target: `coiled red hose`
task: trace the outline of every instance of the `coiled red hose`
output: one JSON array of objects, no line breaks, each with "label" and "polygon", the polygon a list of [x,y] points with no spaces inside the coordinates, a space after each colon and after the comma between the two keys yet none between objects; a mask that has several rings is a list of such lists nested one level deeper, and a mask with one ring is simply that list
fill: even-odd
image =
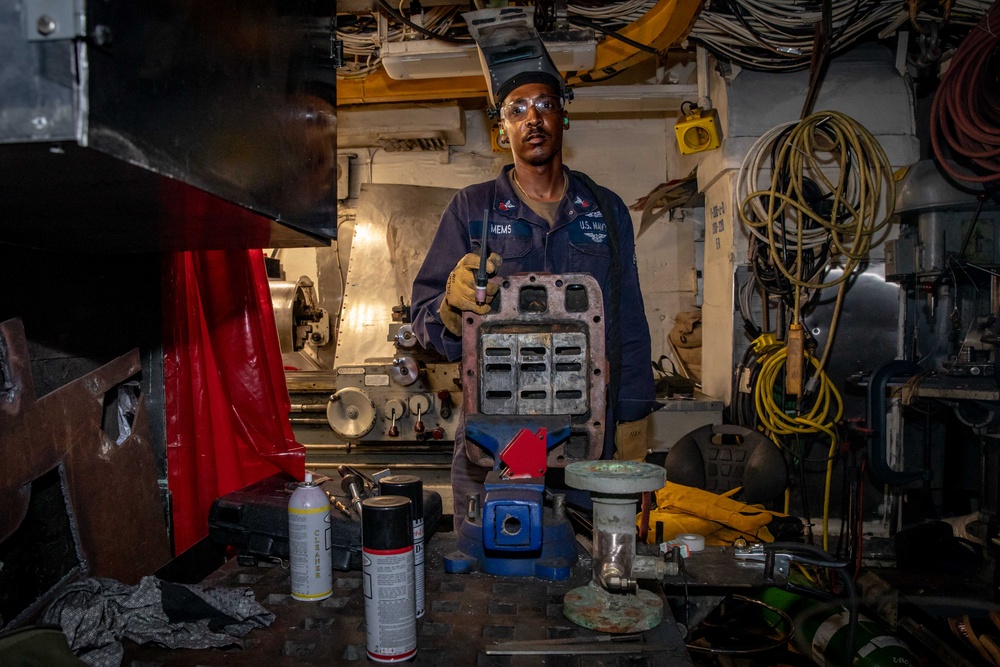
[{"label": "coiled red hose", "polygon": [[[1000,184],[1000,0],[996,0],[982,19],[959,45],[942,79],[933,101],[931,112],[931,140],[935,156],[943,169],[956,179],[983,184]],[[970,164],[970,169],[961,169],[948,161],[953,156]]]}]

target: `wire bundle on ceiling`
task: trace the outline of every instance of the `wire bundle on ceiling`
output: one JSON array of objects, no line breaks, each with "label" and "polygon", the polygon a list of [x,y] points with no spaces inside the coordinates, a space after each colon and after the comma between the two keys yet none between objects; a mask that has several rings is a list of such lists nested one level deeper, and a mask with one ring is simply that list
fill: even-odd
[{"label": "wire bundle on ceiling", "polygon": [[[907,24],[921,34],[929,34],[935,24],[940,28],[947,26],[960,28],[944,35],[948,40],[964,37],[968,30],[977,24],[992,4],[992,0],[952,0],[939,6],[944,11],[936,12],[927,11],[935,8],[932,4],[924,4],[919,0],[907,0],[909,11],[900,13],[893,22],[886,25],[878,34],[879,39],[887,38]],[[946,44],[941,45],[947,49]]]},{"label": "wire bundle on ceiling", "polygon": [[[712,2],[701,12],[690,33],[691,38],[701,42],[719,57],[751,69],[782,71],[791,71],[808,67],[812,54],[816,24],[822,20],[822,0],[808,0],[792,3],[776,0],[723,0]],[[833,34],[829,36],[831,52],[835,52],[850,46],[863,36],[892,22],[904,10],[898,2],[887,0],[831,0]]]},{"label": "wire bundle on ceiling", "polygon": [[[456,6],[415,7],[419,9],[419,19],[412,9],[405,9],[403,2],[394,7],[389,0],[378,0],[378,6],[387,18],[388,28],[383,36],[379,36],[377,15],[358,17],[343,13],[338,20],[337,38],[343,41],[347,63],[337,71],[340,78],[362,78],[377,70],[381,64],[380,48],[382,42],[394,42],[412,39],[434,39],[453,44],[473,44],[460,15],[465,10]],[[620,35],[615,31],[642,18],[657,4],[657,0],[620,0],[616,2],[604,2],[600,0],[579,0],[566,6],[567,20],[571,25],[590,28],[649,52],[656,53],[655,49],[634,42]],[[475,2],[477,7],[482,8],[483,2]]]},{"label": "wire bundle on ceiling", "polygon": [[623,27],[640,19],[651,9],[655,6],[657,0],[622,0],[618,2],[605,2],[601,0],[578,0],[576,3],[567,3],[567,12],[572,15],[578,15],[599,23],[605,27],[612,29]]},{"label": "wire bundle on ceiling", "polygon": [[[708,3],[693,26],[689,36],[703,43],[720,58],[755,70],[792,71],[808,67],[812,59],[816,26],[822,19],[822,0],[807,0],[803,2],[790,3],[779,0],[714,0]],[[989,0],[952,0],[944,5],[940,16],[933,12],[938,8],[932,3],[926,4],[913,0],[902,3],[889,0],[831,0],[832,30],[829,36],[829,46],[832,52],[844,50],[865,37],[887,38],[908,23],[920,32],[928,32],[928,24],[937,23],[960,28],[959,35],[977,21],[990,4]]]},{"label": "wire bundle on ceiling", "polygon": [[[402,16],[401,10],[395,10],[388,20],[384,35],[380,37],[378,27],[378,15],[356,17],[345,15],[338,19],[337,36],[344,43],[345,65],[336,72],[340,78],[361,78],[377,70],[381,65],[381,57],[380,53],[382,41],[395,42],[411,39],[419,33],[414,27],[443,39],[455,28],[460,10],[456,7],[436,6],[421,12],[421,25],[405,17],[401,20],[396,18],[396,14]],[[471,38],[467,38],[463,41],[471,44]],[[455,38],[447,37],[448,41],[455,42]]]},{"label": "wire bundle on ceiling", "polygon": [[[935,94],[931,112],[931,136],[934,153],[940,165],[953,177],[961,180],[995,186],[1000,184],[1000,1],[997,1],[957,48]],[[968,166],[958,167],[950,162],[952,156]]]},{"label": "wire bundle on ceiling", "polygon": [[[801,468],[805,456],[798,442],[803,437],[819,436],[829,440],[824,504],[823,533],[826,547],[832,465],[838,446],[837,423],[842,415],[842,400],[825,372],[849,279],[863,265],[895,206],[895,187],[890,163],[883,149],[867,129],[847,115],[823,110],[796,122],[779,125],[762,135],[744,158],[735,183],[740,219],[750,233],[750,257],[756,288],[761,290],[765,318],[776,296],[780,315],[790,311],[790,330],[802,331],[804,305],[822,288],[839,287],[826,347],[819,360],[805,345],[805,389],[794,393],[786,391],[784,371],[792,351],[779,338],[786,334],[778,325],[775,333],[762,332],[748,319],[748,328],[756,339],[737,371],[735,390],[747,397],[734,393],[735,416],[770,434],[785,446]],[[744,318],[748,318],[753,289],[745,284],[739,290]]]},{"label": "wire bundle on ceiling", "polygon": [[[347,21],[340,20],[336,31],[337,39],[342,40],[345,59],[345,66],[338,69],[337,75],[341,78],[358,78],[363,77],[377,70],[381,65],[381,60],[378,43],[377,17],[369,16]],[[398,24],[390,26],[386,37],[393,41],[401,39],[402,35],[402,30]]]}]

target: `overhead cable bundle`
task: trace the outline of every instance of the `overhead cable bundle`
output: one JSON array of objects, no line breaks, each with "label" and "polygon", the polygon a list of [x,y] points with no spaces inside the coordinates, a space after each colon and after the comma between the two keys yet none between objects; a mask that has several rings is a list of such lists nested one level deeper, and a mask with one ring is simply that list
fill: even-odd
[{"label": "overhead cable bundle", "polygon": [[[815,39],[816,26],[822,19],[823,0],[806,0],[792,3],[779,0],[714,0],[707,3],[691,30],[690,37],[702,43],[718,57],[755,70],[788,71],[803,69],[809,66]],[[904,11],[898,2],[887,0],[831,0],[832,33],[827,36],[831,52],[837,52],[851,45],[863,36],[892,23]]]},{"label": "overhead cable bundle", "polygon": [[[409,3],[407,10],[402,3],[395,4],[386,0],[375,0],[379,13],[367,15],[338,14],[336,35],[344,43],[345,65],[336,73],[341,79],[362,78],[377,71],[381,66],[381,49],[384,44],[420,39],[435,40],[458,46],[474,44],[461,17],[462,6],[437,6],[423,7],[417,3]],[[626,40],[615,31],[641,19],[657,4],[657,0],[619,0],[615,3],[601,0],[579,0],[566,6],[566,22],[573,26],[590,28],[616,39]],[[536,3],[536,9],[550,8],[551,2]],[[541,17],[549,16],[555,10],[538,12]],[[644,50],[656,52],[648,46],[639,45]]]},{"label": "overhead cable bundle", "polygon": [[381,47],[383,42],[398,42],[415,37],[418,33],[425,36],[434,35],[439,39],[453,42],[457,39],[449,36],[456,21],[459,9],[443,6],[435,6],[421,12],[421,26],[397,13],[391,13],[380,36],[378,24],[379,19],[378,15],[356,17],[344,14],[338,16],[336,36],[344,43],[345,65],[338,70],[337,75],[341,78],[362,78],[381,68]]},{"label": "overhead cable bundle", "polygon": [[567,12],[591,19],[595,21],[602,21],[607,28],[617,28],[627,25],[640,19],[656,4],[656,0],[621,0],[617,2],[607,2],[603,0],[578,0],[578,2],[567,3]]}]

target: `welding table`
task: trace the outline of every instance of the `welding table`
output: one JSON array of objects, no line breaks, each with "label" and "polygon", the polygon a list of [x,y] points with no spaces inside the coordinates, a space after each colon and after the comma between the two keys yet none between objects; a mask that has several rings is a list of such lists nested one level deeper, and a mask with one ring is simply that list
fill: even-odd
[{"label": "welding table", "polygon": [[[499,642],[583,637],[597,637],[599,633],[577,626],[562,616],[562,599],[566,592],[591,580],[592,561],[583,551],[568,580],[553,582],[532,578],[505,577],[483,574],[445,574],[442,557],[457,546],[454,532],[436,533],[426,548],[426,614],[418,622],[418,654],[410,664],[455,667],[527,667],[537,665],[571,667],[693,665],[666,604],[663,623],[643,636],[646,643],[662,646],[665,650],[652,653],[572,656],[573,644],[558,647],[560,655],[487,655],[484,651]],[[361,572],[335,572],[333,596],[316,604],[292,600],[288,570],[276,565],[240,567],[234,558],[205,579],[203,586],[251,587],[258,601],[277,616],[270,627],[251,631],[242,641],[243,646],[228,649],[174,650],[125,642],[124,667],[288,667],[377,664],[368,661],[365,650],[364,607]]]}]

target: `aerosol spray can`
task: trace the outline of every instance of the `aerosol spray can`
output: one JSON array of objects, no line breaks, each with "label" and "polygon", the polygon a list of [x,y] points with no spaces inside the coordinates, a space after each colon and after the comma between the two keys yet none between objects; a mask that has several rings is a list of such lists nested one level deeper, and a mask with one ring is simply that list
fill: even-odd
[{"label": "aerosol spray can", "polygon": [[408,498],[411,502],[411,522],[413,534],[416,617],[421,618],[425,612],[424,532],[425,534],[424,520],[422,479],[413,475],[392,475],[379,480],[380,494],[384,496],[394,495]]},{"label": "aerosol spray can", "polygon": [[365,499],[362,503],[362,552],[367,654],[371,660],[388,663],[408,660],[416,654],[416,627],[413,547],[411,519],[411,504],[409,499],[399,496],[378,496]]},{"label": "aerosol spray can", "polygon": [[318,601],[331,596],[333,585],[332,550],[332,529],[329,497],[312,479],[312,473],[306,473],[304,482],[299,483],[289,501],[288,510],[291,583],[291,594],[294,599],[305,601]]}]

